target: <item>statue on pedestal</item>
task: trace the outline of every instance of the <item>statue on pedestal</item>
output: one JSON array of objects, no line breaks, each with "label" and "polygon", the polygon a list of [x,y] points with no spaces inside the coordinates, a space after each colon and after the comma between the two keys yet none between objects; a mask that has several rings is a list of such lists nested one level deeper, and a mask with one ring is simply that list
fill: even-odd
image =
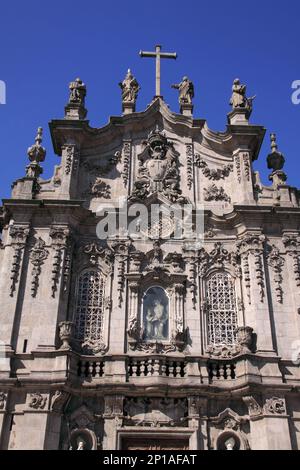
[{"label": "statue on pedestal", "polygon": [[179,91],[179,105],[183,105],[187,104],[192,105],[192,100],[194,97],[194,86],[192,81],[186,76],[184,76],[182,80],[179,84],[174,84],[173,83],[172,88],[180,90]]},{"label": "statue on pedestal", "polygon": [[231,107],[232,106],[233,110],[237,108],[245,108],[249,110],[250,112],[252,111],[254,97],[248,98],[246,96],[246,85],[241,84],[239,79],[235,79],[233,83],[232,90],[232,94],[230,102]]},{"label": "statue on pedestal", "polygon": [[131,103],[135,104],[140,87],[136,79],[132,74],[130,69],[128,69],[128,71],[123,81],[119,83],[120,88],[121,86],[122,94],[122,102],[125,103]]},{"label": "statue on pedestal", "polygon": [[83,83],[81,79],[77,78],[74,82],[70,82],[69,89],[70,90],[69,103],[76,104],[80,104],[78,105],[84,106],[85,102],[86,90],[86,85]]}]

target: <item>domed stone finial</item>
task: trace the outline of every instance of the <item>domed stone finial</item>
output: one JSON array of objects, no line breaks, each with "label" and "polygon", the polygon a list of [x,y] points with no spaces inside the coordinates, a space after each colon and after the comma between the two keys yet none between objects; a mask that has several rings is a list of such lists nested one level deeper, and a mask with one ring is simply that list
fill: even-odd
[{"label": "domed stone finial", "polygon": [[267,160],[268,168],[274,170],[272,171],[277,171],[282,169],[284,165],[285,161],[285,159],[282,153],[278,151],[278,147],[277,142],[276,135],[275,133],[271,133],[270,137],[271,141],[271,153],[267,156]]},{"label": "domed stone finial", "polygon": [[35,140],[35,144],[34,144],[28,148],[27,152],[30,162],[30,163],[26,168],[26,176],[30,178],[37,179],[43,171],[42,167],[39,164],[45,160],[46,153],[46,149],[41,145],[42,141],[42,137],[43,129],[39,126]]},{"label": "domed stone finial", "polygon": [[42,137],[43,131],[42,127],[38,127],[37,134],[35,140],[35,144],[29,147],[27,152],[30,161],[33,162],[39,163],[44,161],[45,159],[46,153],[46,149],[45,148],[41,146],[42,141]]}]

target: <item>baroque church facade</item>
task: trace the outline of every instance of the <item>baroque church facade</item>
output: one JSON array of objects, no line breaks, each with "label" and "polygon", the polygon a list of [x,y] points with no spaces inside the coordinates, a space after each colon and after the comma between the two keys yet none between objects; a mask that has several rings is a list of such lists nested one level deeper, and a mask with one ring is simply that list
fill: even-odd
[{"label": "baroque church facade", "polygon": [[38,129],[36,141],[28,150],[29,161],[25,176],[13,182],[11,198],[3,200],[0,215],[2,235],[0,251],[0,449],[94,449],[195,450],[300,449],[300,382],[299,359],[300,319],[300,191],[286,183],[284,156],[278,149],[275,135],[271,134],[271,150],[266,159],[270,170],[270,186],[263,185],[253,167],[265,135],[264,127],[250,123],[252,99],[246,97],[246,88],[236,79],[233,85],[231,105],[226,132],[215,132],[209,129],[205,120],[193,118],[193,83],[186,77],[174,87],[179,91],[180,114],[172,112],[158,93],[145,111],[135,112],[139,84],[129,70],[121,85],[123,116],[111,117],[107,125],[99,129],[90,127],[85,106],[86,86],[79,78],[70,84],[70,94],[64,118],[51,121],[50,128],[54,150],[61,160],[49,180],[41,179],[42,167],[46,152],[42,145],[42,128]]}]

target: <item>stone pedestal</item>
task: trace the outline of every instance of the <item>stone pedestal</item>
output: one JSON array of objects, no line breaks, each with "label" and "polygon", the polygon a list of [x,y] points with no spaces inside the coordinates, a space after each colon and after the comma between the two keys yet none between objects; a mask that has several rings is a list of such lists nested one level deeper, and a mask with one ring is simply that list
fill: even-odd
[{"label": "stone pedestal", "polygon": [[76,120],[84,120],[87,114],[87,111],[82,105],[73,103],[65,106],[65,119]]},{"label": "stone pedestal", "polygon": [[249,120],[251,113],[248,109],[244,108],[235,108],[227,115],[228,117],[228,123],[231,125],[249,125]]},{"label": "stone pedestal", "polygon": [[194,105],[185,103],[180,105],[180,113],[187,116],[192,116],[193,112],[193,106]]},{"label": "stone pedestal", "polygon": [[135,112],[135,103],[133,102],[123,102],[122,105],[122,111],[123,115],[130,114]]}]

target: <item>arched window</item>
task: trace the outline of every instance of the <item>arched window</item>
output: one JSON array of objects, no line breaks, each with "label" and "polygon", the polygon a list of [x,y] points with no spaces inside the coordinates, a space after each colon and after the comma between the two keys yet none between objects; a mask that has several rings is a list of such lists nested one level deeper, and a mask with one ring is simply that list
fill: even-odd
[{"label": "arched window", "polygon": [[149,288],[146,292],[143,299],[143,322],[144,336],[145,340],[169,340],[169,299],[164,289],[158,286],[154,286]]},{"label": "arched window", "polygon": [[89,270],[82,273],[78,278],[77,291],[77,297],[75,317],[75,338],[84,345],[93,347],[102,342],[103,338],[104,318],[104,289],[105,279],[101,272],[94,270]]},{"label": "arched window", "polygon": [[218,345],[223,344],[230,345],[235,342],[235,331],[237,327],[236,297],[235,292],[234,281],[228,272],[218,272],[211,275],[206,282],[207,308],[208,316],[208,345]]}]

